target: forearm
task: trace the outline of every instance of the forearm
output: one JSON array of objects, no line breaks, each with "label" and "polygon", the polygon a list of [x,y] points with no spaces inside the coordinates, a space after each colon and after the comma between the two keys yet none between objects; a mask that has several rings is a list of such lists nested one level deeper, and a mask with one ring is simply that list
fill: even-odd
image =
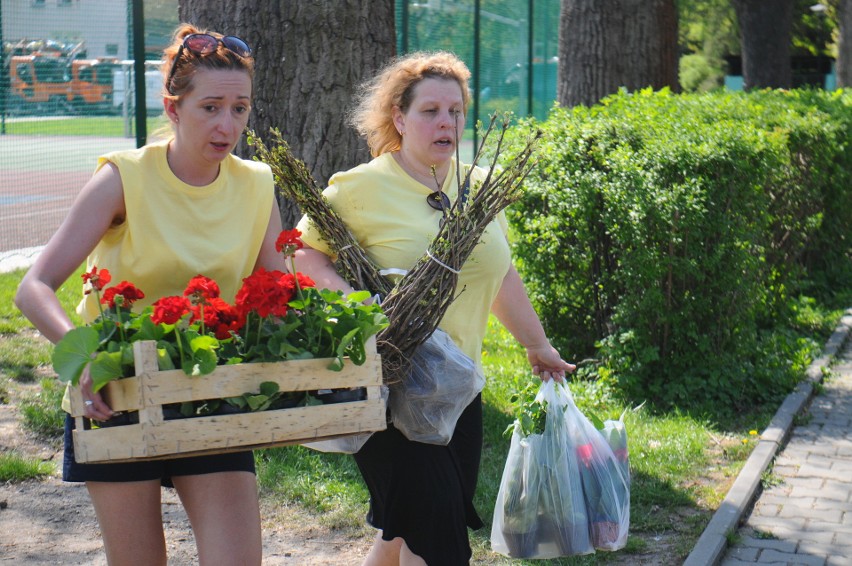
[{"label": "forearm", "polygon": [[333,264],[328,256],[321,252],[306,246],[306,247],[295,252],[295,266],[298,271],[307,275],[313,279],[318,288],[325,288],[333,290],[341,290],[347,295],[355,291],[336,271]]},{"label": "forearm", "polygon": [[51,287],[38,280],[30,280],[25,276],[15,296],[15,304],[28,320],[49,340],[54,343],[58,342],[74,326]]},{"label": "forearm", "polygon": [[492,312],[521,345],[528,349],[541,347],[549,343],[542,325],[538,316],[531,304],[519,275],[514,267],[510,267],[503,281],[497,296],[492,306]]}]

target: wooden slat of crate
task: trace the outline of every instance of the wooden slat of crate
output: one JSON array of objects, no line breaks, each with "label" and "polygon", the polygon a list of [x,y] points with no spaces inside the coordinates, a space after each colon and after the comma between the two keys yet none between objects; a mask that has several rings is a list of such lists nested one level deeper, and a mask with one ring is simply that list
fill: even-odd
[{"label": "wooden slat of crate", "polygon": [[[347,362],[341,372],[328,370],[329,359],[301,360],[276,363],[243,364],[219,367],[209,375],[197,377],[188,376],[181,370],[156,372],[156,350],[153,342],[135,344],[138,376],[111,382],[102,390],[107,401],[115,411],[139,410],[139,424],[85,430],[84,407],[78,387],[71,390],[72,413],[77,419],[77,428],[74,432],[75,453],[79,462],[112,462],[219,453],[240,450],[305,442],[344,435],[385,429],[385,404],[381,396],[381,360],[375,350],[375,341],[368,343],[367,359],[361,367]],[[236,396],[256,390],[263,381],[276,381],[283,392],[356,387],[366,387],[367,400],[259,412],[200,417],[163,421],[162,404]]]},{"label": "wooden slat of crate", "polygon": [[190,418],[167,421],[154,425],[137,424],[83,431],[74,431],[75,452],[78,462],[113,462],[158,459],[168,457],[201,455],[303,443],[343,435],[380,430],[386,427],[385,405],[380,396],[369,400],[260,412]]},{"label": "wooden slat of crate", "polygon": [[[381,385],[381,360],[375,349],[375,343],[372,339],[367,345],[367,355],[365,363],[359,366],[347,362],[341,372],[328,370],[331,359],[296,360],[274,363],[254,363],[217,367],[213,374],[202,376],[187,376],[182,370],[156,371],[156,366],[144,372],[137,372],[137,376],[111,381],[100,391],[107,403],[114,411],[131,411],[154,405],[237,396],[250,391],[257,391],[263,381],[274,381],[278,383],[281,391],[300,391]],[[83,401],[78,388],[71,388],[71,416],[79,417],[85,414]],[[144,352],[142,357],[156,356],[154,342],[135,343]],[[137,354],[137,364],[141,360]]]}]

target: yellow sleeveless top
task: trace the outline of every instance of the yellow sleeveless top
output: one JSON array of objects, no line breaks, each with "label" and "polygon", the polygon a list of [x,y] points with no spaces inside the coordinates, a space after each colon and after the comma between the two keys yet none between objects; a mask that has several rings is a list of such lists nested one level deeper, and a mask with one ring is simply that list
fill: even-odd
[{"label": "yellow sleeveless top", "polygon": [[[219,285],[223,299],[232,303],[244,277],[252,273],[264,238],[274,201],[273,175],[267,165],[230,155],[221,164],[219,175],[213,183],[200,187],[188,185],[176,177],[167,164],[167,141],[150,144],[140,149],[110,153],[99,158],[97,169],[110,162],[116,165],[122,180],[126,212],[125,222],[109,229],[87,260],[87,268],[108,269],[112,277],[111,286],[127,280],[145,293],[145,298],[134,305],[136,311],[162,297],[182,294],[189,279],[200,274],[214,279]],[[95,293],[83,297],[76,310],[87,323],[99,314]]]},{"label": "yellow sleeveless top", "polygon": [[[438,231],[441,213],[428,205],[426,198],[433,190],[411,178],[396,162],[391,153],[386,153],[366,163],[333,175],[323,193],[367,254],[382,269],[392,268],[407,271],[423,256]],[[508,228],[505,216],[502,212],[485,230],[459,275],[456,300],[452,302],[439,325],[463,351],[481,366],[481,350],[491,306],[511,265],[510,249],[507,238]],[[304,216],[298,224],[304,243],[329,255],[330,249],[308,217]],[[442,189],[453,202],[458,195],[454,160]],[[485,178],[486,171],[477,167],[472,174],[472,187]]]}]

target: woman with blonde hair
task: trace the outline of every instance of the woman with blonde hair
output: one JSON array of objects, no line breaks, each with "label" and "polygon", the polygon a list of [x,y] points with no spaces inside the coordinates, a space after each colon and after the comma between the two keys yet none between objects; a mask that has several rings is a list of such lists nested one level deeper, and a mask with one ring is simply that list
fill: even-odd
[{"label": "woman with blonde hair", "polygon": [[[287,269],[273,245],[281,229],[271,172],[267,166],[238,158],[231,153],[246,127],[251,108],[254,62],[251,49],[244,40],[183,24],[176,31],[173,43],[165,50],[163,71],[164,109],[173,130],[169,138],[134,150],[114,152],[99,158],[95,174],[83,187],[65,220],[22,281],[16,296],[16,305],[50,341],[56,342],[74,326],[57,299],[56,291],[85,259],[88,273],[95,268],[108,270],[115,281],[130,280],[147,295],[133,306],[139,309],[162,297],[181,294],[187,281],[201,273],[218,282],[222,298],[232,302],[242,280],[258,268]],[[251,452],[126,463],[82,464],[75,461],[72,437],[74,422],[68,415],[66,422],[63,479],[70,482],[85,482],[95,508],[109,565],[165,565],[167,561],[161,506],[161,485],[175,488],[185,508],[194,532],[200,565],[261,565],[261,526],[253,457]],[[87,417],[94,421],[109,421],[114,412],[92,388],[92,381],[86,369],[79,382]],[[87,323],[98,314],[96,294],[83,294],[77,311]]]},{"label": "woman with blonde hair", "polygon": [[[452,53],[415,53],[394,60],[363,86],[351,122],[367,140],[374,160],[333,176],[324,194],[363,248],[380,268],[410,269],[425,252],[438,231],[444,213],[459,194],[455,153],[470,101],[467,66]],[[450,445],[442,446],[410,441],[390,423],[387,430],[374,434],[354,457],[371,494],[368,522],[380,531],[363,565],[367,566],[410,564],[453,566],[469,564],[471,554],[467,530],[483,526],[473,504],[482,446],[482,398],[478,395],[459,418]],[[550,345],[511,260],[505,216],[501,214],[487,229],[460,273],[457,287],[464,290],[450,306],[439,325],[466,354],[481,364],[481,348],[491,311],[526,349],[533,372],[543,379],[561,379],[574,368]],[[299,223],[306,247],[298,253],[297,262],[320,286],[352,290],[335,272],[329,247],[306,216]],[[486,171],[474,167],[472,185],[485,178]]]}]

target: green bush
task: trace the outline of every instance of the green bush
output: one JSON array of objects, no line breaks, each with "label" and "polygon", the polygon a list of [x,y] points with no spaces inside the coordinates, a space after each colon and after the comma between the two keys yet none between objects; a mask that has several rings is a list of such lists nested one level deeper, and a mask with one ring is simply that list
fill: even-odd
[{"label": "green bush", "polygon": [[852,95],[811,91],[685,94],[646,91],[613,95],[592,108],[554,109],[547,121],[536,124],[546,132],[537,167],[526,183],[527,196],[507,213],[516,235],[516,257],[532,298],[554,343],[573,356],[597,357],[599,376],[614,379],[632,400],[679,406],[756,403],[787,392],[797,378],[789,371],[770,371],[762,365],[766,350],[777,346],[777,338],[766,333],[786,310],[785,306],[812,278],[828,282],[848,270],[852,223],[842,221],[850,206]]},{"label": "green bush", "polygon": [[715,60],[704,54],[697,53],[682,56],[679,61],[679,82],[683,89],[688,92],[696,91],[703,92],[719,87],[724,79],[723,61]]}]

